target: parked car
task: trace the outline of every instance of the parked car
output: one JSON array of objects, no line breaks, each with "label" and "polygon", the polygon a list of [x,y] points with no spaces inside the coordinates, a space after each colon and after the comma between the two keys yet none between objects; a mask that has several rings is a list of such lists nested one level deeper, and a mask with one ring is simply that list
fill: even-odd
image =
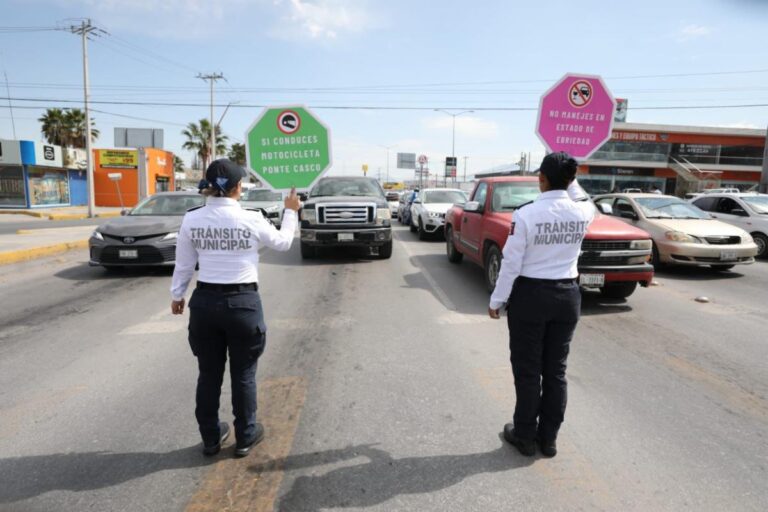
[{"label": "parked car", "polygon": [[424,240],[430,235],[437,233],[442,235],[446,212],[455,204],[464,204],[466,201],[466,193],[458,189],[444,189],[435,188],[423,190],[417,198],[413,202],[411,209],[411,219],[410,230],[413,232],[418,232],[419,239]]},{"label": "parked car", "polygon": [[[485,281],[489,291],[494,289],[501,265],[502,250],[508,238],[512,219],[516,209],[533,200],[540,194],[537,177],[517,177],[506,176],[483,178],[478,181],[468,202],[463,205],[455,205],[447,211],[445,222],[446,251],[449,261],[459,264],[464,256],[484,269]],[[596,216],[589,228],[581,247],[582,251],[578,261],[579,283],[584,288],[599,289],[603,295],[613,298],[625,298],[631,295],[639,284],[644,287],[649,285],[654,275],[653,267],[649,263],[652,245],[649,234],[596,211]]]},{"label": "parked car", "polygon": [[301,230],[301,238],[300,245],[302,258],[307,259],[317,257],[317,248],[332,246],[350,246],[367,248],[371,254],[383,259],[391,257],[392,245],[391,213],[386,195],[376,179],[364,177],[326,177],[320,179],[311,190],[300,212]]},{"label": "parked car", "polygon": [[697,207],[674,196],[647,194],[608,194],[594,198],[596,204],[606,211],[632,225],[647,231],[654,241],[653,254],[654,265],[671,264],[703,266],[709,266],[717,270],[726,270],[732,268],[737,264],[752,264],[758,249],[749,233],[739,228],[715,219]]},{"label": "parked car", "polygon": [[284,206],[283,203],[284,198],[283,193],[261,188],[263,189],[251,189],[243,192],[240,202],[244,208],[256,209],[261,210],[268,219],[278,228],[281,226]]},{"label": "parked car", "polygon": [[399,206],[400,194],[397,192],[388,191],[386,194],[387,201],[389,205],[391,216],[394,219],[398,218],[398,210]]},{"label": "parked car", "polygon": [[153,195],[142,201],[123,216],[111,219],[97,228],[89,239],[89,265],[116,268],[127,266],[162,265],[174,265],[175,261],[176,238],[185,213],[191,208],[204,205],[205,197],[197,193],[181,192],[166,192]]},{"label": "parked car", "polygon": [[703,194],[712,194],[733,193],[739,193],[740,191],[739,189],[735,188],[715,188],[711,189],[707,189],[703,191]]},{"label": "parked car", "polygon": [[723,193],[721,194],[711,194],[693,199],[692,204],[704,211],[709,212],[712,217],[745,230],[749,232],[758,248],[757,257],[762,258],[768,258],[768,195],[753,193]]}]

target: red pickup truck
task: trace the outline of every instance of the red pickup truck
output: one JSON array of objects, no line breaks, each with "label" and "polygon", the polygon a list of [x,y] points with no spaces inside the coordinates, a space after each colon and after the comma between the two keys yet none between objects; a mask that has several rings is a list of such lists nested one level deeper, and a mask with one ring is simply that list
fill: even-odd
[{"label": "red pickup truck", "polygon": [[[509,235],[510,225],[514,210],[536,198],[540,194],[537,177],[505,176],[479,179],[469,201],[463,205],[455,205],[446,213],[445,230],[447,254],[451,262],[460,263],[464,255],[485,269],[485,278],[489,291],[493,290],[500,270],[503,248]],[[648,233],[618,220],[602,214],[598,211],[582,243],[582,250],[578,262],[579,282],[582,287],[599,289],[604,296],[615,298],[626,298],[634,292],[638,284],[647,287],[654,276],[653,266],[648,262],[651,258],[652,242]]]}]

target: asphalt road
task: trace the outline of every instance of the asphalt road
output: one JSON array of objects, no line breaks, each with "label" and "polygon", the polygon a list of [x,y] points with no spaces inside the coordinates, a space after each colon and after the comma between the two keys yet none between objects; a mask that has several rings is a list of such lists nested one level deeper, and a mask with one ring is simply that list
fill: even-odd
[{"label": "asphalt road", "polygon": [[[186,340],[186,319],[169,315],[168,270],[133,271],[115,275],[83,264],[85,253],[74,252],[55,258],[0,268],[0,511],[105,510],[273,510],[284,511],[355,510],[483,511],[496,510],[755,510],[768,510],[768,321],[765,316],[768,261],[718,274],[705,269],[663,271],[658,277],[659,286],[639,290],[627,301],[607,302],[588,292],[569,360],[569,405],[556,459],[524,458],[499,440],[502,425],[511,418],[514,397],[504,322],[486,318],[487,298],[479,267],[448,264],[442,242],[423,242],[399,227],[393,258],[387,261],[368,260],[353,253],[333,252],[310,264],[301,262],[297,245],[287,254],[265,253],[261,267],[261,287],[269,328],[267,349],[259,368],[259,414],[267,429],[267,440],[245,460],[232,460],[230,446],[214,459],[202,458],[193,412],[196,366]],[[222,418],[231,420],[227,383],[222,397]],[[708,296],[710,303],[694,302],[696,296]]]}]

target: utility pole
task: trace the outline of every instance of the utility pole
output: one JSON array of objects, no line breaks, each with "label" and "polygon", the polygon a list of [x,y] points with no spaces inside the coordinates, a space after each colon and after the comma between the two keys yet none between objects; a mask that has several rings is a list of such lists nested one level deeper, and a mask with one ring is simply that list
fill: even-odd
[{"label": "utility pole", "polygon": [[89,76],[87,46],[89,35],[97,31],[106,34],[106,32],[96,27],[92,24],[90,19],[84,19],[79,26],[71,26],[69,30],[71,33],[80,35],[82,39],[83,73],[84,94],[85,132],[85,142],[87,171],[88,193],[88,217],[94,218],[95,194],[91,142],[92,133],[89,106]]},{"label": "utility pole", "polygon": [[765,145],[763,155],[762,170],[758,192],[763,193],[768,193],[768,129],[766,135]]},{"label": "utility pole", "polygon": [[465,156],[463,157],[464,161],[464,165],[463,182],[466,183],[467,177],[467,164],[468,156]]},{"label": "utility pole", "polygon": [[4,75],[6,84],[6,88],[8,97],[8,105],[11,121],[12,127],[13,139],[15,140],[17,139],[15,127],[15,123],[12,105],[8,79],[7,73],[4,69]]},{"label": "utility pole", "polygon": [[219,80],[223,79],[225,80],[223,73],[212,73],[207,75],[199,74],[198,73],[197,78],[210,82],[210,123],[211,127],[210,142],[210,158],[209,165],[216,157],[216,125],[214,121],[214,83]]}]

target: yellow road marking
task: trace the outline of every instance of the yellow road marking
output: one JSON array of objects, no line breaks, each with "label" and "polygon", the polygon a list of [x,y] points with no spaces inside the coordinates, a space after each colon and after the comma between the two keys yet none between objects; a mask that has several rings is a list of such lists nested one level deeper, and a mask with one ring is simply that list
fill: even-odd
[{"label": "yellow road marking", "polygon": [[299,377],[287,377],[259,382],[259,419],[265,426],[266,438],[244,459],[231,459],[232,447],[227,447],[222,451],[221,460],[215,464],[205,477],[197,492],[193,495],[186,508],[186,512],[237,512],[241,511],[258,512],[272,511],[283,477],[282,462],[290,453],[307,391],[306,379]]}]

